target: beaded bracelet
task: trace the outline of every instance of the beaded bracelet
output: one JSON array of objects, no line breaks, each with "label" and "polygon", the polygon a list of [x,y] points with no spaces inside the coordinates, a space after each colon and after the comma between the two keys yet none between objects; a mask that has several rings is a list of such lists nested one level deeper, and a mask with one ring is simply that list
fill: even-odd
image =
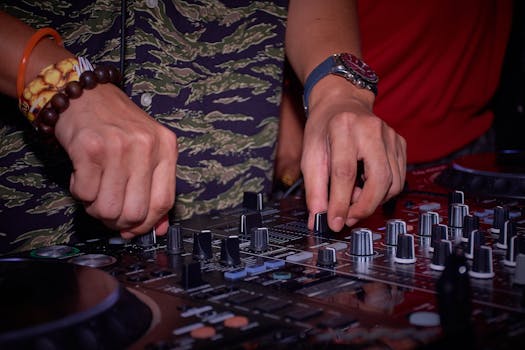
[{"label": "beaded bracelet", "polygon": [[95,68],[85,59],[80,57],[78,58],[69,58],[44,68],[40,74],[32,81],[27,85],[20,97],[19,106],[22,112],[33,125],[35,130],[47,138],[52,138],[54,135],[54,128],[59,118],[59,114],[65,111],[69,106],[70,99],[75,99],[81,97],[84,89],[91,90],[99,84],[111,83],[118,84],[121,78],[120,72],[113,66],[100,66]]}]

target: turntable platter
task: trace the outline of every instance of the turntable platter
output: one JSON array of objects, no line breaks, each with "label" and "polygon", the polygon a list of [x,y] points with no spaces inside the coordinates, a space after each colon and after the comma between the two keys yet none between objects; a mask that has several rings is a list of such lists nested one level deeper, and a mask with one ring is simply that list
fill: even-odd
[{"label": "turntable platter", "polygon": [[149,327],[151,320],[151,312],[148,307],[128,291],[121,287],[113,277],[98,269],[62,262],[6,259],[0,261],[0,307],[2,314],[0,321],[0,348],[5,349],[13,348],[36,349],[41,347],[57,349],[90,348],[88,344],[102,344],[103,348],[120,348],[139,338]]},{"label": "turntable platter", "polygon": [[453,161],[451,165],[436,179],[437,183],[446,187],[463,191],[473,195],[497,197],[518,198],[525,198],[525,152],[519,151],[501,151],[503,152],[478,154],[461,157]]}]

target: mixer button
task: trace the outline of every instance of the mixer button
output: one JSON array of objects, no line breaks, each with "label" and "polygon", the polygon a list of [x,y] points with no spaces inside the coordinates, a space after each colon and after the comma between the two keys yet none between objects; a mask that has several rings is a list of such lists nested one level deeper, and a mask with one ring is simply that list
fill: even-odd
[{"label": "mixer button", "polygon": [[518,254],[525,254],[525,235],[521,234],[515,236],[510,239],[508,248],[506,251],[506,255],[504,261],[503,261],[506,266],[515,267],[516,265],[516,258]]},{"label": "mixer button", "polygon": [[192,262],[194,263],[184,264],[182,267],[181,281],[180,282],[184,289],[191,289],[202,285],[206,283],[202,279],[202,274],[200,264],[199,262]]},{"label": "mixer button", "polygon": [[407,226],[405,221],[398,219],[391,219],[387,221],[386,226],[385,244],[391,246],[396,246],[397,244],[397,238],[398,234],[406,234],[407,232]]},{"label": "mixer button", "polygon": [[255,212],[253,213],[245,214],[241,214],[240,219],[240,228],[239,226],[240,235],[244,237],[248,237],[251,233],[253,229],[263,227],[263,223],[262,216],[260,212]]},{"label": "mixer button", "polygon": [[422,212],[419,217],[418,234],[421,236],[431,236],[432,229],[433,225],[438,224],[439,222],[439,214],[436,212],[430,211],[426,211],[428,212]]},{"label": "mixer button", "polygon": [[234,328],[236,329],[245,327],[249,324],[249,320],[247,317],[243,316],[233,316],[224,320],[224,326],[228,328]]},{"label": "mixer button", "polygon": [[450,239],[454,241],[458,241],[462,239],[463,235],[462,230],[463,232],[463,224],[465,216],[469,214],[469,207],[465,204],[456,204],[451,205],[449,209],[450,213],[448,224],[449,228]]},{"label": "mixer button", "polygon": [[262,193],[252,192],[244,192],[243,195],[243,207],[247,209],[252,210],[262,211],[263,209],[263,195]]},{"label": "mixer button", "polygon": [[314,218],[314,233],[317,234],[321,235],[330,233],[333,232],[329,229],[327,216],[327,212],[325,211],[326,212],[315,213]]},{"label": "mixer button", "polygon": [[462,235],[461,240],[464,242],[468,242],[469,236],[470,238],[470,233],[474,230],[478,230],[480,226],[479,225],[479,217],[475,215],[467,214],[464,218],[463,222]]},{"label": "mixer button", "polygon": [[258,228],[253,228],[251,231],[251,236],[250,249],[255,252],[264,252],[268,250],[268,246],[269,238],[268,228],[264,227],[256,227]]},{"label": "mixer button", "polygon": [[228,280],[234,281],[235,280],[239,280],[247,276],[247,271],[243,268],[233,270],[224,272],[224,278]]},{"label": "mixer button", "polygon": [[286,261],[292,262],[294,263],[298,263],[307,261],[313,258],[313,254],[312,252],[308,252],[304,251],[306,252],[302,252],[295,254],[290,255],[286,257]]},{"label": "mixer button", "polygon": [[156,243],[156,236],[155,229],[154,229],[149,232],[134,238],[134,243],[141,247],[146,248],[153,247]]},{"label": "mixer button", "polygon": [[496,206],[493,210],[493,222],[491,230],[492,233],[497,234],[499,235],[504,229],[505,222],[509,219],[509,211],[508,207],[502,206]]},{"label": "mixer button", "polygon": [[230,236],[221,240],[221,245],[220,262],[225,265],[230,266],[237,266],[241,264],[240,252],[239,243],[240,245],[238,236]]},{"label": "mixer button", "polygon": [[445,225],[441,224],[437,224],[432,227],[432,233],[430,242],[429,251],[432,252],[434,251],[437,244],[442,240],[447,240],[448,238],[448,227]]},{"label": "mixer button", "polygon": [[448,258],[452,251],[452,242],[448,240],[440,240],[435,246],[433,256],[431,261],[430,268],[434,270],[440,271],[444,270],[446,262]]},{"label": "mixer button", "polygon": [[167,232],[167,245],[166,249],[169,254],[180,254],[184,253],[183,236],[179,225],[170,225]]},{"label": "mixer button", "polygon": [[372,233],[369,229],[361,228],[357,228],[352,230],[351,235],[351,249],[350,254],[356,256],[368,256],[373,255],[374,251],[373,250],[373,242]]},{"label": "mixer button", "polygon": [[476,249],[485,244],[485,234],[483,231],[477,230],[473,230],[470,234],[469,239],[467,245],[467,249],[465,253],[465,257],[469,259],[473,259],[475,249]]},{"label": "mixer button", "polygon": [[395,252],[394,261],[398,263],[405,264],[411,264],[416,262],[415,252],[414,245],[414,237],[409,234],[399,234],[398,237],[398,243],[396,247]]},{"label": "mixer button", "polygon": [[194,234],[193,239],[193,255],[196,259],[201,260],[209,260],[213,257],[211,241],[212,237],[211,231],[207,230],[203,230],[200,232]]},{"label": "mixer button", "polygon": [[323,247],[322,247],[318,250],[318,254],[317,265],[323,267],[331,268],[335,266],[337,262],[336,252],[335,248]]},{"label": "mixer button", "polygon": [[208,326],[204,326],[197,328],[193,329],[190,333],[191,337],[195,339],[209,339],[215,336],[216,335],[216,331],[214,327]]},{"label": "mixer button", "polygon": [[506,220],[504,223],[503,228],[499,233],[498,242],[497,240],[496,246],[501,249],[507,249],[511,238],[515,236],[517,230],[515,221],[511,220]]},{"label": "mixer button", "polygon": [[493,266],[492,249],[487,246],[481,246],[474,250],[474,254],[473,259],[472,268],[469,272],[470,276],[476,278],[482,279],[486,279],[493,278],[495,274],[493,270]]}]

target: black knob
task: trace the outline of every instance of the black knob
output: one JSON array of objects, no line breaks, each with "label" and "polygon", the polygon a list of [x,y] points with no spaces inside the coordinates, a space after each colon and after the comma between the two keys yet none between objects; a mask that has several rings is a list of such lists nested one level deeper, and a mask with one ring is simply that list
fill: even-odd
[{"label": "black knob", "polygon": [[450,192],[448,196],[448,216],[450,219],[451,215],[451,206],[454,204],[465,204],[465,199],[464,192],[462,191],[457,190]]},{"label": "black knob", "polygon": [[153,230],[142,235],[138,236],[134,238],[134,242],[139,246],[144,248],[148,248],[154,246],[156,243],[156,236],[154,228]]},{"label": "black knob", "polygon": [[472,263],[472,268],[469,272],[470,276],[476,278],[482,279],[486,279],[493,278],[495,274],[494,275],[493,267],[492,248],[487,246],[480,246],[474,250],[473,262]]},{"label": "black knob", "polygon": [[356,256],[368,256],[373,255],[373,242],[372,233],[369,229],[361,228],[357,228],[352,230],[351,235],[351,249],[350,254]]},{"label": "black knob", "polygon": [[437,301],[440,318],[440,323],[446,338],[454,342],[453,344],[458,344],[465,345],[467,349],[472,347],[474,337],[471,316],[472,311],[470,281],[468,273],[468,263],[461,248],[455,247],[452,253],[446,261],[445,268],[436,283]]},{"label": "black knob", "polygon": [[262,220],[262,216],[260,212],[255,212],[253,213],[245,214],[241,214],[240,219],[240,235],[245,238],[247,238],[250,234],[252,229],[263,227]]},{"label": "black knob", "polygon": [[336,252],[335,248],[327,247],[322,247],[318,250],[318,254],[317,265],[323,267],[331,268],[335,266],[337,262],[336,253]]},{"label": "black knob", "polygon": [[475,250],[481,246],[485,244],[486,240],[485,239],[485,234],[483,231],[477,230],[473,230],[470,234],[467,245],[467,251],[465,252],[465,256],[469,259],[473,259],[474,253]]},{"label": "black knob", "polygon": [[448,228],[446,225],[442,224],[437,224],[432,227],[432,232],[430,244],[429,249],[431,252],[435,250],[436,246],[437,245],[438,245],[441,240],[448,240]]},{"label": "black knob", "polygon": [[402,220],[398,219],[391,219],[387,221],[386,226],[385,244],[388,245],[392,246],[396,246],[397,244],[397,236],[400,234],[405,234],[407,233],[406,222]]},{"label": "black knob", "polygon": [[243,207],[247,209],[252,210],[262,211],[263,209],[263,195],[262,193],[250,192],[244,192],[243,197]]},{"label": "black knob", "polygon": [[439,223],[439,214],[435,212],[429,211],[425,212],[421,212],[419,217],[418,234],[421,236],[431,236],[432,228],[432,226]]},{"label": "black knob", "polygon": [[449,209],[450,210],[449,223],[448,221],[450,239],[454,241],[458,241],[462,239],[463,224],[465,216],[469,214],[469,207],[465,204],[452,204]]},{"label": "black knob", "polygon": [[430,268],[434,270],[441,271],[445,270],[445,265],[448,258],[452,252],[452,242],[444,239],[439,241],[435,245],[433,255],[431,261]]},{"label": "black knob", "polygon": [[202,285],[205,283],[202,279],[202,274],[200,264],[199,262],[193,262],[188,264],[184,264],[182,267],[181,280],[181,284],[184,289],[189,289],[197,287]]},{"label": "black knob", "polygon": [[212,237],[211,231],[207,230],[203,230],[200,232],[194,234],[193,239],[193,255],[196,259],[201,260],[210,260],[213,256],[211,243]]},{"label": "black knob", "polygon": [[327,212],[321,212],[319,213],[315,213],[314,218],[314,233],[317,234],[321,235],[330,233],[332,231],[329,229],[327,217]]},{"label": "black knob", "polygon": [[491,230],[492,233],[497,234],[499,235],[504,229],[505,222],[509,219],[509,211],[508,207],[498,206],[496,206],[493,210],[493,224]]},{"label": "black knob", "polygon": [[225,265],[230,266],[238,266],[241,262],[240,255],[239,240],[238,236],[230,236],[221,240],[221,249],[220,262]]},{"label": "black knob", "polygon": [[463,222],[462,235],[461,239],[463,242],[467,242],[471,232],[475,230],[479,229],[479,217],[475,215],[468,214],[464,216]]},{"label": "black knob", "polygon": [[250,249],[255,252],[263,252],[268,250],[268,245],[269,239],[268,228],[264,227],[262,227],[258,228],[252,229],[251,234],[251,238]]},{"label": "black knob", "polygon": [[410,234],[399,234],[398,237],[398,245],[397,243],[394,259],[395,262],[403,264],[411,264],[416,262],[414,243],[414,237]]},{"label": "black knob", "polygon": [[170,225],[167,232],[167,245],[166,249],[169,254],[180,254],[184,253],[183,236],[181,231],[181,227],[178,225]]},{"label": "black knob", "polygon": [[514,235],[509,241],[508,247],[506,251],[506,255],[504,261],[504,265],[512,267],[516,267],[516,259],[518,254],[525,254],[525,235]]},{"label": "black knob", "polygon": [[509,243],[511,238],[515,236],[517,231],[516,224],[514,221],[510,220],[506,220],[503,226],[503,230],[500,230],[499,236],[497,241],[496,246],[501,249],[507,249]]}]

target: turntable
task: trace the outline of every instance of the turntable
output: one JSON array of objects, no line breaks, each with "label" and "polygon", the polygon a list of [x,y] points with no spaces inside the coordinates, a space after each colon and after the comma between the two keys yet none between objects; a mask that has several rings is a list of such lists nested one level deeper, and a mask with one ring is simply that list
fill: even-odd
[{"label": "turntable", "polygon": [[475,196],[513,198],[525,198],[525,151],[502,151],[495,153],[487,153],[464,156],[454,160],[450,166],[437,177],[436,182],[448,188],[460,190]]},{"label": "turntable", "polygon": [[0,320],[0,348],[5,349],[117,349],[124,348],[144,334],[150,326],[152,318],[151,310],[133,294],[119,284],[112,276],[98,269],[62,262],[42,260],[6,259],[0,261],[0,309],[2,313]]}]

